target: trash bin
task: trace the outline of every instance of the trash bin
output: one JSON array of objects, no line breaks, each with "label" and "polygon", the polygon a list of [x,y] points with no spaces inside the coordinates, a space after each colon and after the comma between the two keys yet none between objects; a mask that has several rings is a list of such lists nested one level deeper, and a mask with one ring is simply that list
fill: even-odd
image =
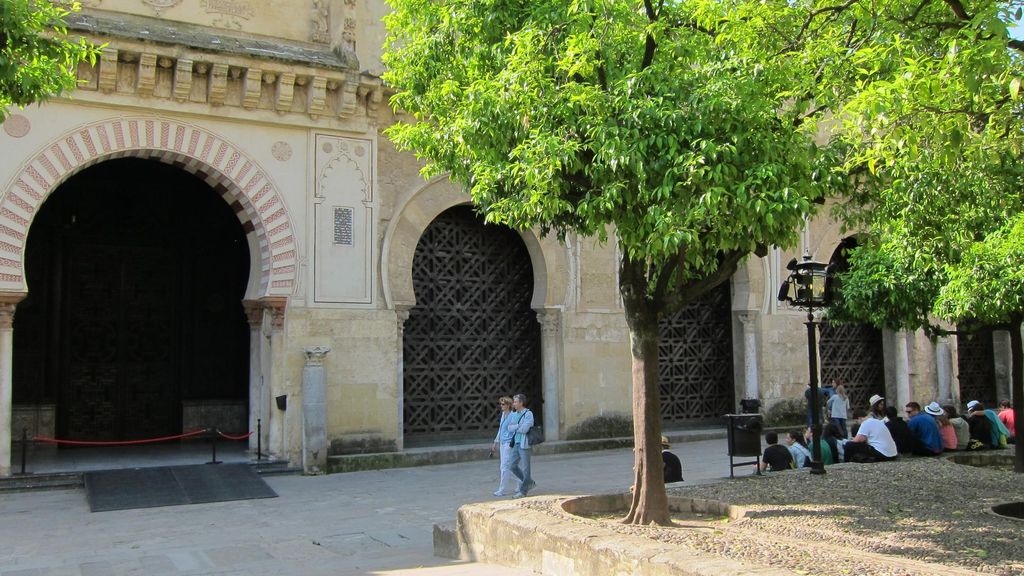
[{"label": "trash bin", "polygon": [[729,442],[728,448],[730,456],[761,456],[761,436],[763,428],[762,416],[758,414],[741,414],[739,415],[728,415],[730,428],[728,436]]},{"label": "trash bin", "polygon": [[[730,477],[733,477],[733,470],[736,466],[757,465],[761,452],[761,436],[763,428],[763,420],[761,414],[727,414],[728,430],[727,429],[728,450],[730,461]],[[754,461],[734,462],[732,458],[737,457],[754,457]],[[760,469],[755,468],[758,474]]]}]

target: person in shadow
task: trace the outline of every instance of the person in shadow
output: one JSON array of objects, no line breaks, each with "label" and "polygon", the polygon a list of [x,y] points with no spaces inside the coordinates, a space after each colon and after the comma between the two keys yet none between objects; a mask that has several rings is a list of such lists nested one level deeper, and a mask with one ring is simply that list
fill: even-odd
[{"label": "person in shadow", "polygon": [[666,484],[674,482],[683,482],[681,461],[676,455],[669,451],[671,446],[666,436],[661,436],[662,455],[664,466],[664,481]]},{"label": "person in shadow", "polygon": [[912,454],[915,444],[915,438],[906,421],[901,419],[895,406],[886,406],[885,411],[886,416],[885,425],[888,429],[892,438],[896,445],[898,454]]}]

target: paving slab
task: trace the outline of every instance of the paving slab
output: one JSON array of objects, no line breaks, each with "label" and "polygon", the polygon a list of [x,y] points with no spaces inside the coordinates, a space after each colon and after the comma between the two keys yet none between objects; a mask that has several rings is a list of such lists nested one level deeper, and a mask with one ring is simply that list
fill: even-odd
[{"label": "paving slab", "polygon": [[[0,493],[0,576],[19,574],[38,576],[144,574],[184,576],[245,575],[334,576],[369,574],[443,576],[483,575],[514,576],[533,574],[529,570],[458,562],[433,556],[433,525],[453,521],[460,505],[492,501],[498,478],[498,460],[484,457],[472,462],[315,476],[272,476],[265,479],[279,498],[90,513],[84,490],[77,488],[56,491]],[[627,489],[632,480],[632,449],[535,456],[532,470],[539,487],[530,495],[610,493]],[[682,458],[686,483],[718,481],[729,474],[725,438],[692,442],[675,442],[673,449]]]}]

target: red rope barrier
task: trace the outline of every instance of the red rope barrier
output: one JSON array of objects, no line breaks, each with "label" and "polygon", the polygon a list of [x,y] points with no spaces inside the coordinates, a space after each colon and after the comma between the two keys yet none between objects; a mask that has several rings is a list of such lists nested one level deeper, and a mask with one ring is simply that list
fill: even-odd
[{"label": "red rope barrier", "polygon": [[254,433],[250,431],[242,435],[234,436],[226,434],[218,430],[219,436],[228,440],[236,441],[240,440],[244,440],[250,437]]},{"label": "red rope barrier", "polygon": [[91,441],[71,440],[37,436],[33,440],[39,442],[46,443],[85,446],[101,446],[132,445],[161,442],[171,440],[186,438],[206,433],[206,429],[198,429],[178,435],[168,436],[155,438],[121,441]]}]

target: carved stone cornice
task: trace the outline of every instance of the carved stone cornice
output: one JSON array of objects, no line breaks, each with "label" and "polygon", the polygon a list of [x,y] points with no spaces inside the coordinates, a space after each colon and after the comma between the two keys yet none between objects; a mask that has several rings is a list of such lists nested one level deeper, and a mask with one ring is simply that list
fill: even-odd
[{"label": "carved stone cornice", "polygon": [[236,107],[247,111],[268,110],[284,115],[303,114],[311,118],[330,117],[343,119],[359,117],[377,118],[389,93],[379,77],[358,73],[358,64],[352,50],[280,40],[269,50],[265,42],[195,25],[163,21],[128,15],[116,20],[95,14],[74,13],[68,17],[69,29],[83,34],[98,44],[105,44],[93,66],[79,66],[79,91],[94,92],[103,100],[120,97],[143,97],[180,103]]}]

